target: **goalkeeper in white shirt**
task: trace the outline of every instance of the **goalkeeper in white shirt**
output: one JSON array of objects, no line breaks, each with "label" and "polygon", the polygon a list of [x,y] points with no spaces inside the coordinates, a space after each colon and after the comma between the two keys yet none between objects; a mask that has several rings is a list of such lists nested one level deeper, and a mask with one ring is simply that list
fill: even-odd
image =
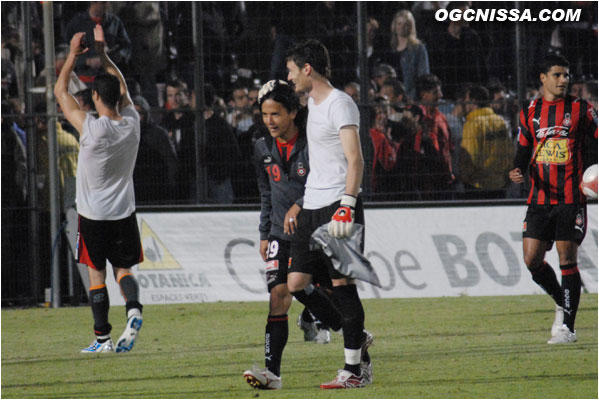
[{"label": "goalkeeper in white shirt", "polygon": [[[359,195],[364,165],[359,136],[359,110],[350,96],[332,86],[329,81],[330,61],[326,47],[317,40],[307,40],[292,47],[287,54],[288,80],[294,84],[297,93],[305,92],[309,93],[307,132],[310,166],[304,197],[304,205],[296,220],[296,233],[290,249],[291,263],[288,276],[288,290],[319,319],[333,330],[343,329],[345,364],[332,381],[322,384],[321,389],[337,389],[361,387],[372,382],[372,366],[367,349],[372,342],[372,335],[364,330],[364,311],[354,280],[333,269],[331,261],[321,250],[310,250],[310,237],[317,228],[328,223],[328,229],[331,236],[338,238],[349,238],[354,232],[354,223],[364,225],[364,213],[362,201]],[[312,276],[322,268],[330,270],[333,286],[330,300],[312,285]]]}]

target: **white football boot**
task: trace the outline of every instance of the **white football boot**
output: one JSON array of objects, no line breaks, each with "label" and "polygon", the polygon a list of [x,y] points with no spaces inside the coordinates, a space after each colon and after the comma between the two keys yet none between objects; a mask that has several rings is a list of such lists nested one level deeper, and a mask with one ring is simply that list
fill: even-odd
[{"label": "white football boot", "polygon": [[561,344],[572,343],[577,341],[576,331],[572,332],[569,329],[564,323],[558,330],[556,334],[546,343],[551,344]]},{"label": "white football boot", "polygon": [[108,339],[108,340],[102,343],[100,343],[96,340],[94,340],[90,346],[81,350],[81,353],[110,353],[115,351],[114,346],[114,345],[111,339]]},{"label": "white football boot", "polygon": [[282,382],[281,378],[272,373],[271,371],[266,368],[261,369],[254,365],[251,370],[246,370],[243,375],[244,378],[249,385],[257,389],[270,390],[282,389]]},{"label": "white football boot", "polygon": [[117,353],[124,352],[129,352],[133,347],[135,342],[139,335],[143,320],[140,310],[136,308],[132,308],[134,309],[129,310],[127,324],[126,328],[117,343],[116,350]]}]

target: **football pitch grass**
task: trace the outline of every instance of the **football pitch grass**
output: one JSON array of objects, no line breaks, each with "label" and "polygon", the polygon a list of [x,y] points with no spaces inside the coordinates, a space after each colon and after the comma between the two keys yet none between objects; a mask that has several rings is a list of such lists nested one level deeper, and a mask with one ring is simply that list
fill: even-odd
[{"label": "football pitch grass", "polygon": [[[577,319],[578,343],[566,345],[547,345],[554,313],[551,299],[545,295],[526,296],[364,300],[368,328],[376,338],[370,351],[374,367],[374,383],[362,389],[327,391],[319,389],[319,384],[332,379],[343,364],[342,338],[334,333],[331,344],[323,345],[304,342],[302,333],[294,323],[302,307],[294,301],[289,317],[289,337],[282,364],[283,389],[278,391],[260,391],[250,388],[241,375],[254,361],[263,366],[263,337],[267,311],[267,302],[239,302],[145,306],[143,328],[132,352],[117,354],[79,354],[80,349],[87,346],[92,339],[90,307],[50,309],[2,309],[2,333],[1,398],[598,398],[598,336],[597,294],[583,294]],[[124,307],[112,307],[110,312],[114,341],[119,338],[125,323]]]}]

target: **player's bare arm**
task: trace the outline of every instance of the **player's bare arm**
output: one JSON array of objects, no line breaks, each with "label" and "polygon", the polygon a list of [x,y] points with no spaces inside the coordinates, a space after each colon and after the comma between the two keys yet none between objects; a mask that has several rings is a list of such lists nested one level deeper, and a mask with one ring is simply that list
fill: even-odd
[{"label": "player's bare arm", "polygon": [[82,42],[85,32],[79,32],[74,35],[70,43],[70,50],[64,65],[57,79],[54,89],[54,94],[58,103],[61,107],[66,118],[81,135],[83,126],[86,117],[86,113],[80,109],[78,102],[72,94],[68,93],[68,86],[71,74],[74,68],[76,61],[76,57],[88,51],[88,48],[83,47]]},{"label": "player's bare arm", "polygon": [[339,133],[343,150],[346,158],[348,162],[348,166],[346,180],[346,188],[345,193],[352,196],[357,197],[359,193],[360,186],[362,181],[364,167],[364,163],[357,126],[351,126],[346,126],[341,128]]},{"label": "player's bare arm", "polygon": [[106,52],[106,46],[104,34],[102,26],[97,23],[94,29],[94,37],[96,52],[99,56],[102,62],[103,67],[107,73],[117,77],[120,83],[120,89],[121,97],[119,103],[119,111],[120,111],[129,105],[133,104],[127,88],[126,82],[124,77],[119,69],[109,57]]}]

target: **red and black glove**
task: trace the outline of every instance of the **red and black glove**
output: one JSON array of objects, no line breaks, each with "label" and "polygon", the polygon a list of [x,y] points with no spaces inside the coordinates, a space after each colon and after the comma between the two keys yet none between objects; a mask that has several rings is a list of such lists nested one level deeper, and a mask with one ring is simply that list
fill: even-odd
[{"label": "red and black glove", "polygon": [[328,233],[335,238],[348,238],[352,235],[355,216],[355,207],[357,198],[353,196],[345,194],[342,197],[339,207],[333,216],[328,226]]}]

